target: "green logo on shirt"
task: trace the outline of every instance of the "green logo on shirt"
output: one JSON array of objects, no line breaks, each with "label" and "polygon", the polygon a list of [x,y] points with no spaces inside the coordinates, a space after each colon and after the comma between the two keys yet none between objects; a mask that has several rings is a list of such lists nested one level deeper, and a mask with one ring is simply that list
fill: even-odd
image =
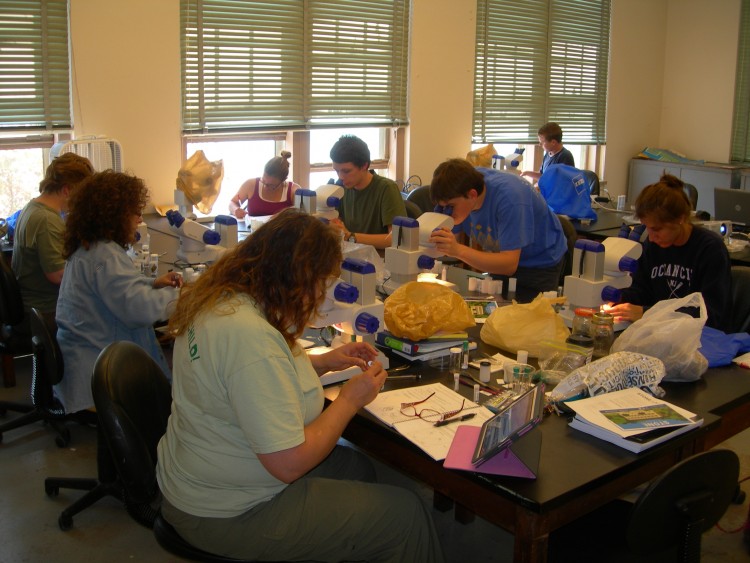
[{"label": "green logo on shirt", "polygon": [[191,325],[188,330],[188,338],[189,350],[190,358],[191,362],[196,360],[200,358],[198,351],[198,346],[195,342],[195,331],[194,326]]}]

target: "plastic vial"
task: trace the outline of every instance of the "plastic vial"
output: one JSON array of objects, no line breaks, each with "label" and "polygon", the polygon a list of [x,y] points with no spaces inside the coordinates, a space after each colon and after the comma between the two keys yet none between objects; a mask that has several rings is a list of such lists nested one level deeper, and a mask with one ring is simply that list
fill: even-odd
[{"label": "plastic vial", "polygon": [[450,368],[454,378],[459,376],[461,371],[463,354],[461,348],[457,347],[453,347],[449,349],[450,355]]},{"label": "plastic vial", "polygon": [[517,355],[517,363],[522,364],[527,364],[528,360],[528,351],[524,350],[518,350]]},{"label": "plastic vial", "polygon": [[460,377],[460,373],[455,373],[453,374],[454,382],[454,391],[459,391]]},{"label": "plastic vial", "polygon": [[601,312],[593,314],[592,321],[593,353],[593,358],[597,359],[608,355],[614,339],[614,318],[612,314]]},{"label": "plastic vial", "polygon": [[467,339],[463,344],[462,361],[462,369],[467,370],[469,366],[469,343]]},{"label": "plastic vial", "polygon": [[477,383],[473,385],[473,401],[476,403],[480,402],[479,401],[480,391],[480,385]]},{"label": "plastic vial", "polygon": [[508,279],[508,294],[507,300],[511,300],[515,299],[516,293],[517,279],[512,277]]},{"label": "plastic vial", "polygon": [[491,365],[489,361],[484,360],[480,362],[480,369],[479,376],[480,380],[484,383],[489,383],[491,376]]}]

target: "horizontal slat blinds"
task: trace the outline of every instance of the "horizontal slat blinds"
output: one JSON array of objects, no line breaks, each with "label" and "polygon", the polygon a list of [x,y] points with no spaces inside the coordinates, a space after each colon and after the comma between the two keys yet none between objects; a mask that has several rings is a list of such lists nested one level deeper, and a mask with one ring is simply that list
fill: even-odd
[{"label": "horizontal slat blinds", "polygon": [[68,17],[66,0],[25,0],[12,1],[0,0],[0,130],[48,130],[71,127],[68,42]]},{"label": "horizontal slat blinds", "polygon": [[537,129],[547,121],[559,122],[565,133],[565,141],[573,144],[602,143],[606,141],[605,129],[610,9],[609,0],[534,0],[512,3],[499,0],[477,0],[477,35],[473,137],[473,142],[532,143],[537,141]]},{"label": "horizontal slat blinds", "polygon": [[402,123],[406,120],[407,35],[410,3],[406,0],[361,0],[357,1],[287,0],[240,2],[212,0],[181,0],[183,105],[183,127],[186,132],[196,132],[261,129],[287,129],[347,124],[378,125]]}]

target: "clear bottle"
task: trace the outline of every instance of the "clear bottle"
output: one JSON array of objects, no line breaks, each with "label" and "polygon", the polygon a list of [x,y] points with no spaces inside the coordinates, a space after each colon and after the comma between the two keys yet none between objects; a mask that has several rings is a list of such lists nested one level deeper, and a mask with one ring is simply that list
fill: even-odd
[{"label": "clear bottle", "polygon": [[589,308],[576,308],[574,312],[575,315],[572,322],[572,334],[578,335],[593,336],[592,329],[592,318],[594,314],[594,310]]},{"label": "clear bottle", "polygon": [[592,321],[592,332],[594,349],[592,358],[597,359],[608,355],[614,339],[614,318],[612,314],[601,312],[593,314]]}]

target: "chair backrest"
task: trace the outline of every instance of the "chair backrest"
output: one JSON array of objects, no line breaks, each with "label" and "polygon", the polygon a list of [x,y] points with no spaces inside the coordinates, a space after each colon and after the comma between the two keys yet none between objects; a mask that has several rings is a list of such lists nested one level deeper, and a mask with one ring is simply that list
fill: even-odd
[{"label": "chair backrest", "polygon": [[407,217],[414,219],[418,219],[423,212],[421,208],[415,203],[406,199],[404,202],[406,209],[407,213]]},{"label": "chair backrest", "polygon": [[677,464],[653,481],[639,497],[632,509],[626,534],[629,549],[636,554],[653,553],[679,546],[682,561],[689,560],[698,561],[700,556],[700,536],[717,522],[725,512],[734,495],[739,475],[739,460],[736,454],[730,450],[715,449],[700,453]]},{"label": "chair backrest", "polygon": [[697,188],[693,185],[688,183],[683,183],[683,189],[691,205],[693,211],[697,210],[698,192]]},{"label": "chair backrest", "polygon": [[750,332],[750,267],[747,266],[731,265],[732,291],[732,315],[730,333],[743,332]]},{"label": "chair backrest", "polygon": [[565,234],[568,248],[565,261],[561,275],[560,285],[564,285],[564,277],[572,273],[572,264],[574,248],[577,237],[577,232],[571,221],[566,216],[560,215],[556,215],[560,221],[564,234]]},{"label": "chair backrest", "polygon": [[100,426],[110,450],[127,498],[134,503],[148,503],[158,496],[155,468],[157,459],[157,446],[166,429],[171,407],[171,390],[169,382],[156,362],[142,348],[131,342],[119,341],[111,344],[102,350],[95,363],[92,380],[92,391]]},{"label": "chair backrest", "polygon": [[21,323],[24,319],[25,313],[19,285],[14,273],[12,269],[2,257],[0,257],[0,324],[11,326],[15,326]]},{"label": "chair backrest", "polygon": [[430,195],[430,185],[420,186],[414,189],[407,194],[406,200],[414,203],[424,212],[429,212],[434,210],[434,205],[432,202]]},{"label": "chair backrest", "polygon": [[63,405],[54,397],[53,386],[61,381],[64,373],[64,366],[62,354],[56,339],[56,325],[51,319],[47,319],[38,309],[32,308],[30,314],[30,321],[33,362],[33,368],[31,394],[34,405],[56,415],[64,415]]},{"label": "chair backrest", "polygon": [[591,170],[582,170],[583,175],[586,180],[590,195],[596,196],[600,196],[600,181],[597,174]]}]

